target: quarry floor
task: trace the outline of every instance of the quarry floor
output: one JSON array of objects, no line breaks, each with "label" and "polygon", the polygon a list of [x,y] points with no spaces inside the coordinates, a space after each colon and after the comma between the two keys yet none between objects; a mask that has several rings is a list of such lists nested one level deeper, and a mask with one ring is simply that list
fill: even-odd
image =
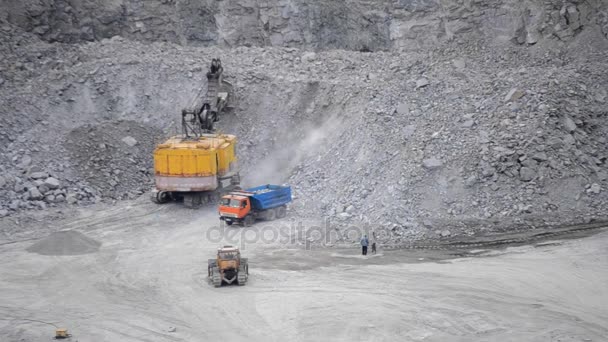
[{"label": "quarry floor", "polygon": [[[50,341],[56,326],[67,328],[75,341],[389,341],[607,341],[608,334],[608,230],[599,230],[593,236],[538,242],[534,244],[490,250],[450,251],[380,251],[377,255],[360,256],[358,246],[307,249],[305,245],[266,243],[260,240],[246,243],[242,254],[250,259],[250,279],[247,285],[215,288],[208,283],[206,264],[220,244],[210,233],[218,223],[215,209],[189,210],[176,205],[157,206],[141,200],[111,207],[91,207],[72,212],[62,220],[33,222],[13,240],[0,239],[0,334],[2,341]],[[79,255],[40,255],[26,250],[50,232],[71,228],[102,244],[96,252]],[[10,221],[2,221],[1,231],[9,237]],[[238,234],[241,228],[229,228]]]}]

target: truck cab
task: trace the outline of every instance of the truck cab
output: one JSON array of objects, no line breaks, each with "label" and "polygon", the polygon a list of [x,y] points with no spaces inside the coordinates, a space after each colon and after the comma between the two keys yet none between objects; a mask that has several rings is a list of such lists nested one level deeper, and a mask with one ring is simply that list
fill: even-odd
[{"label": "truck cab", "polygon": [[251,210],[251,204],[249,199],[247,196],[241,195],[230,194],[222,197],[220,201],[219,212],[221,218],[230,226],[233,222],[239,222],[249,214]]}]

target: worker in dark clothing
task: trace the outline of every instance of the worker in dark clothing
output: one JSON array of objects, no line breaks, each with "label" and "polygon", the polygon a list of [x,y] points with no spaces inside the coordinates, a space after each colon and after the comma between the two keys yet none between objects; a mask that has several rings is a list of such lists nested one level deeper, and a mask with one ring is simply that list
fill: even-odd
[{"label": "worker in dark clothing", "polygon": [[372,231],[372,254],[376,254],[377,250],[376,247],[376,243],[377,239],[376,232],[374,231]]},{"label": "worker in dark clothing", "polygon": [[207,78],[218,78],[219,74],[223,71],[223,68],[221,64],[221,60],[219,58],[217,59],[213,58],[211,64],[210,69],[207,73]]},{"label": "worker in dark clothing", "polygon": [[362,251],[362,255],[367,255],[367,250],[369,243],[369,241],[367,235],[364,235],[362,239],[361,240]]},{"label": "worker in dark clothing", "polygon": [[217,70],[215,71],[218,73],[222,73],[223,71],[222,62],[221,64],[221,59],[218,58],[216,61]]}]

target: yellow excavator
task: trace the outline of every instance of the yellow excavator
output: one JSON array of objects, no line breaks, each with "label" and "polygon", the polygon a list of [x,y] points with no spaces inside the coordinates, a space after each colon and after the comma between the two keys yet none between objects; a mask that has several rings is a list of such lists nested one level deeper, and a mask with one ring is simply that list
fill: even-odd
[{"label": "yellow excavator", "polygon": [[182,134],[170,138],[162,144],[157,145],[154,154],[155,187],[151,196],[152,201],[160,204],[172,201],[182,201],[187,207],[195,207],[212,202],[217,202],[222,194],[239,188],[240,178],[237,164],[236,149],[237,138],[233,135],[216,133],[213,127],[220,113],[230,108],[230,104],[233,100],[233,88],[231,84],[223,80],[223,68],[219,59],[213,59],[207,76],[208,82],[206,95],[201,97],[202,90],[188,108],[182,109]]}]

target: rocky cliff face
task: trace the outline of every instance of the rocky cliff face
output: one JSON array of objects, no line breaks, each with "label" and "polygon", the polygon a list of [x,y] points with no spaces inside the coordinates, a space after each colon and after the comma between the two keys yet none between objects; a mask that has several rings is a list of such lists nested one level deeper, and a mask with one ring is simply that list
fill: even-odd
[{"label": "rocky cliff face", "polygon": [[328,49],[371,50],[408,50],[433,46],[451,41],[464,42],[473,39],[494,43],[534,44],[547,40],[567,41],[583,31],[591,32],[603,38],[608,37],[608,0],[571,1],[547,0],[488,0],[334,0],[330,1],[278,0],[255,1],[251,0],[162,0],[154,1],[132,0],[47,0],[29,1],[3,0],[4,19],[40,36],[45,40],[73,43],[83,41],[93,41],[118,35],[142,41],[167,41],[184,45],[259,46],[283,46],[322,50]]}]

